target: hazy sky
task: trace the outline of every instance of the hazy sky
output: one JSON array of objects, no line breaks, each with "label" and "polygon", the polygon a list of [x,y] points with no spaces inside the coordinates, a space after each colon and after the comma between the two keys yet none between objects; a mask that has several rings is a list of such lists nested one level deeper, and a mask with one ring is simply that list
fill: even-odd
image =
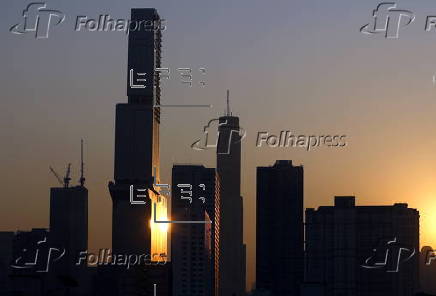
[{"label": "hazy sky", "polygon": [[[106,186],[113,176],[114,122],[115,103],[126,102],[127,35],[120,32],[74,32],[75,18],[81,14],[95,19],[101,14],[109,14],[114,18],[128,18],[132,7],[155,7],[168,24],[163,36],[163,66],[169,66],[174,76],[163,82],[162,104],[213,104],[212,109],[163,109],[161,131],[161,167],[164,182],[169,182],[172,163],[198,163],[215,167],[214,151],[193,151],[189,146],[201,136],[203,126],[225,110],[225,89],[230,88],[232,109],[248,133],[243,145],[242,193],[244,198],[245,241],[248,245],[248,284],[254,281],[255,167],[273,164],[276,159],[292,159],[295,164],[303,164],[305,172],[305,207],[331,206],[334,195],[356,195],[359,205],[377,205],[404,202],[419,210],[421,215],[421,244],[436,247],[436,137],[436,89],[432,81],[436,68],[436,32],[424,32],[427,15],[436,15],[436,2],[429,0],[397,2],[399,9],[408,9],[416,14],[415,22],[401,30],[399,39],[386,39],[381,35],[364,35],[359,32],[360,27],[370,22],[378,1],[321,0],[229,1],[168,0],[160,1],[47,1],[48,7],[66,13],[66,22],[51,29],[49,40],[35,40],[31,34],[13,35],[8,31],[11,26],[22,21],[21,12],[30,2],[18,0],[2,0],[0,4],[0,88],[0,137],[2,145],[0,156],[0,230],[25,230],[35,227],[48,227],[49,188],[58,184],[47,168],[51,164],[62,175],[68,162],[73,162],[74,181],[78,179],[81,137],[85,138],[86,172],[89,201],[90,249],[111,247],[111,200]],[[289,130],[296,134],[346,134],[348,146],[341,148],[318,148],[308,152],[301,148],[256,148],[255,143],[258,130],[278,134],[282,130]],[[180,67],[206,67],[206,87],[182,85],[175,70]],[[194,71],[194,82],[199,81],[200,73]]]}]

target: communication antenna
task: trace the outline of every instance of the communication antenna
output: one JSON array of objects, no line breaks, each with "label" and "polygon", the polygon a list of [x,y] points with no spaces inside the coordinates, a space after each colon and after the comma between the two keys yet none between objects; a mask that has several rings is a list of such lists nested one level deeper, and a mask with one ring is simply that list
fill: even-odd
[{"label": "communication antenna", "polygon": [[227,107],[226,116],[231,116],[231,113],[229,99],[229,90],[227,90]]},{"label": "communication antenna", "polygon": [[85,183],[85,179],[86,180],[84,176],[84,168],[83,151],[83,144],[84,142],[82,138],[81,141],[81,164],[80,173],[81,175],[79,180],[80,186],[82,186],[83,187]]}]

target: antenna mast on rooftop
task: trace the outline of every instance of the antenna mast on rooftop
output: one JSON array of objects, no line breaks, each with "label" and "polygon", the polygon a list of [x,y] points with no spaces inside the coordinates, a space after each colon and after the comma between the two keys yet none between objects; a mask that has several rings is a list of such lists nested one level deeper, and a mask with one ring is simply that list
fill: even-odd
[{"label": "antenna mast on rooftop", "polygon": [[86,180],[84,176],[84,162],[83,158],[84,160],[83,153],[83,144],[84,142],[82,138],[81,141],[81,164],[80,173],[81,175],[79,180],[80,186],[82,186],[83,187],[85,183],[85,179]]},{"label": "antenna mast on rooftop", "polygon": [[227,107],[226,116],[231,116],[230,104],[229,99],[229,90],[227,90]]}]

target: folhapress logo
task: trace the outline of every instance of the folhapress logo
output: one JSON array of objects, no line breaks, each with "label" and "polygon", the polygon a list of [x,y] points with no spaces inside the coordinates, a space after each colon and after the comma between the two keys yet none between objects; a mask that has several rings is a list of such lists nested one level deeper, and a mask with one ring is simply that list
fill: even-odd
[{"label": "folhapress logo", "polygon": [[374,11],[373,9],[373,17],[372,21],[368,24],[364,25],[360,30],[362,33],[369,34],[375,34],[384,33],[386,38],[397,39],[399,36],[399,32],[400,28],[408,25],[414,21],[415,17],[414,13],[410,11],[406,10],[402,10],[396,9],[397,7],[395,3],[389,2],[384,3],[380,3]]},{"label": "folhapress logo", "polygon": [[31,32],[35,32],[35,39],[45,39],[49,37],[49,32],[51,27],[61,24],[65,19],[65,15],[61,11],[48,9],[46,3],[30,3],[23,12],[23,19],[22,23],[18,23],[10,28],[10,32],[16,34],[23,34]]},{"label": "folhapress logo", "polygon": [[364,263],[360,266],[367,269],[384,269],[388,272],[392,272],[396,273],[399,272],[400,265],[410,260],[416,254],[416,250],[413,248],[407,248],[397,242],[396,236],[393,240],[387,241],[387,243],[381,244],[380,248],[373,248],[373,255],[366,259]]},{"label": "folhapress logo", "polygon": [[[113,18],[108,14],[102,14],[97,17],[90,17],[82,15],[76,17],[75,27],[73,28],[75,32],[123,32],[128,35],[131,32],[154,32],[166,30],[166,19],[152,20],[133,20],[121,18]],[[62,12],[57,10],[48,9],[46,3],[40,2],[31,2],[23,11],[23,21],[10,27],[10,32],[14,34],[22,35],[33,31],[36,39],[48,39],[51,28],[65,22],[66,15]]]},{"label": "folhapress logo", "polygon": [[26,248],[22,249],[19,257],[14,260],[11,266],[14,269],[29,269],[39,273],[47,273],[52,263],[57,261],[64,257],[66,252],[65,248],[60,249],[52,247],[49,243],[46,236],[41,241],[36,242],[36,246],[30,246],[30,248]]},{"label": "folhapress logo", "polygon": [[[227,126],[229,121],[225,120],[220,123],[220,119],[216,118],[209,121],[207,125],[203,127],[203,136],[195,142],[190,145],[192,149],[201,151],[206,150],[213,148],[217,148],[217,154],[224,154],[228,155],[231,153],[231,149],[232,145],[240,142],[246,138],[247,132],[242,127],[234,128],[236,129],[230,128],[228,132],[222,133],[219,131],[221,126]],[[217,130],[211,133],[208,131],[212,130],[214,125],[218,125]],[[215,141],[210,139],[215,135]]]}]

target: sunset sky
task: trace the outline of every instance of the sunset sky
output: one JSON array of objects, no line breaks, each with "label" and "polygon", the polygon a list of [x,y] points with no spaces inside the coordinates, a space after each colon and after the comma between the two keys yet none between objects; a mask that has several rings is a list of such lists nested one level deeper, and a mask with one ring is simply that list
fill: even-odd
[{"label": "sunset sky", "polygon": [[[173,163],[192,163],[215,167],[215,151],[195,151],[189,146],[202,136],[203,125],[224,112],[226,89],[230,89],[231,108],[248,134],[242,145],[242,193],[244,200],[245,242],[248,246],[248,288],[254,282],[256,167],[271,165],[278,159],[290,159],[304,166],[305,208],[332,204],[334,195],[356,195],[358,205],[390,205],[399,201],[420,210],[421,244],[436,247],[436,89],[433,80],[436,70],[436,31],[425,32],[426,16],[436,15],[436,3],[430,0],[414,1],[397,1],[398,7],[415,12],[416,21],[401,30],[399,39],[385,39],[383,35],[366,35],[359,32],[360,28],[371,21],[371,14],[380,1],[313,0],[235,1],[166,0],[162,1],[105,0],[104,6],[88,1],[47,1],[48,7],[66,13],[66,22],[51,29],[49,39],[37,40],[30,34],[14,35],[8,31],[11,26],[22,21],[22,11],[30,2],[18,0],[3,0],[0,4],[0,82],[1,90],[0,113],[0,137],[2,145],[0,156],[0,231],[49,227],[49,187],[59,185],[49,171],[50,164],[62,175],[68,162],[73,163],[73,180],[79,179],[80,139],[85,138],[86,184],[89,190],[89,249],[108,248],[111,244],[111,200],[106,185],[113,177],[115,103],[126,102],[127,52],[127,35],[120,32],[74,32],[75,18],[80,15],[96,19],[101,14],[108,14],[115,18],[129,18],[131,7],[154,7],[166,21],[167,29],[163,33],[163,66],[171,68],[171,78],[163,82],[162,104],[212,104],[214,108],[163,108],[161,124],[161,161],[162,181],[169,184]],[[278,135],[284,129],[299,135],[346,135],[347,146],[340,148],[319,147],[309,151],[297,147],[280,148],[256,147],[257,132],[265,131]],[[189,66],[194,72],[194,84],[191,89],[180,82],[176,69]],[[195,83],[205,76],[205,88]],[[206,75],[199,74],[198,67],[206,67]]]}]

